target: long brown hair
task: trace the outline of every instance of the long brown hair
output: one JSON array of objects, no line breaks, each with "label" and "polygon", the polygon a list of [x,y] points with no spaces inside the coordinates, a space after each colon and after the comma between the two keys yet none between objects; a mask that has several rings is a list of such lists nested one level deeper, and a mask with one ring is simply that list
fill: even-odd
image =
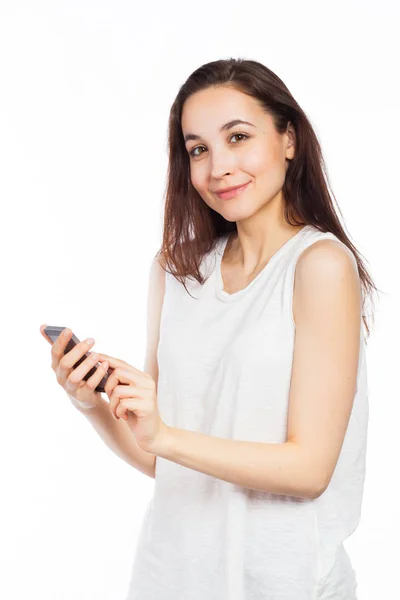
[{"label": "long brown hair", "polygon": [[[169,164],[165,192],[165,202],[162,245],[156,256],[162,255],[162,267],[170,272],[186,289],[185,278],[193,278],[202,284],[206,281],[200,270],[203,256],[214,248],[220,236],[237,230],[236,223],[228,221],[206,204],[190,182],[190,161],[185,146],[181,124],[183,105],[190,96],[202,90],[215,86],[227,86],[255,98],[266,113],[271,115],[278,133],[285,133],[289,122],[293,125],[296,137],[295,156],[289,163],[282,191],[285,204],[285,220],[291,225],[311,224],[323,232],[331,232],[351,250],[356,259],[363,292],[362,317],[369,336],[370,332],[364,310],[367,297],[371,300],[373,290],[378,290],[364,265],[359,253],[346,234],[335,211],[330,193],[331,187],[322,154],[320,144],[309,120],[284,83],[277,75],[261,63],[249,60],[231,58],[207,63],[195,70],[180,88],[170,110],[168,134]],[[336,197],[331,193],[336,204]]]}]

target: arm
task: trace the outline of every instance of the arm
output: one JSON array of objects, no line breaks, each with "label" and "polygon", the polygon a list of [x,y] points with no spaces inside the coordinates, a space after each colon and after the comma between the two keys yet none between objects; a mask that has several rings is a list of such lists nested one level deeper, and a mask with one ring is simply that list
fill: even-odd
[{"label": "arm", "polygon": [[299,258],[295,274],[296,332],[289,401],[287,440],[281,444],[258,443],[217,438],[194,432],[170,427],[167,441],[157,454],[176,463],[237,485],[261,491],[316,499],[327,488],[338,460],[350,416],[355,393],[359,351],[361,316],[361,297],[359,277],[354,259],[334,240],[321,240],[305,250]]},{"label": "arm", "polygon": [[[99,404],[94,408],[86,408],[80,404],[80,407],[72,397],[71,400],[80,412],[86,417],[102,439],[115,454],[119,456],[126,462],[150,477],[155,478],[155,472],[156,456],[144,451],[138,446],[134,435],[129,428],[126,422],[122,419],[115,420],[110,411],[108,402],[100,396]],[[157,384],[158,378],[157,352],[159,337],[159,330],[165,287],[165,273],[160,264],[161,259],[154,259],[150,271],[148,290],[147,313],[147,344],[144,371],[150,374]]]},{"label": "arm", "polygon": [[270,493],[290,495],[307,498],[315,498],[319,492],[316,487],[315,478],[310,468],[310,462],[307,456],[297,444],[289,442],[282,444],[271,444],[218,438],[195,432],[170,427],[168,444],[157,455],[184,466],[239,486]]}]

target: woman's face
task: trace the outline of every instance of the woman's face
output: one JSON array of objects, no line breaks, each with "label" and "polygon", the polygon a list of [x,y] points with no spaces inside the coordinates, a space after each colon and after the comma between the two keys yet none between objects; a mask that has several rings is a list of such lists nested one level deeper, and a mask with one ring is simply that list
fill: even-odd
[{"label": "woman's face", "polygon": [[[182,130],[190,162],[190,176],[192,184],[207,205],[229,221],[237,221],[250,217],[279,195],[283,186],[287,168],[287,160],[294,157],[294,136],[292,128],[283,135],[277,133],[271,116],[265,113],[254,98],[228,87],[219,87],[200,91],[190,97],[184,104],[181,122]],[[251,182],[242,193],[232,199],[221,199],[215,192],[228,187],[245,184]],[[246,121],[251,124],[238,123],[221,130],[222,125],[237,120]],[[199,136],[194,139],[186,138],[192,135]]]}]

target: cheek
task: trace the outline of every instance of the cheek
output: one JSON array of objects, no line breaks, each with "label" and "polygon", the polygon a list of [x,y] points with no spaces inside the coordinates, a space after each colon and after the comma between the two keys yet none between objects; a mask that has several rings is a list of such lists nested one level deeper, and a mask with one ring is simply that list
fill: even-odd
[{"label": "cheek", "polygon": [[208,187],[207,178],[203,176],[198,172],[194,173],[192,172],[190,176],[190,180],[192,185],[197,192],[205,203],[213,209],[212,201],[210,201],[210,193]]},{"label": "cheek", "polygon": [[241,165],[242,169],[250,173],[254,174],[254,176],[261,175],[273,169],[276,162],[273,150],[260,147],[251,152],[244,153],[242,158]]},{"label": "cheek", "polygon": [[278,183],[285,177],[285,162],[283,162],[279,154],[271,148],[268,152],[255,152],[246,157],[246,161],[243,167],[247,172],[255,177],[260,183],[263,181],[274,187]]},{"label": "cheek", "polygon": [[190,179],[191,183],[199,193],[201,193],[205,190],[206,182],[206,178],[204,174],[201,169],[197,168],[192,168],[190,172]]}]

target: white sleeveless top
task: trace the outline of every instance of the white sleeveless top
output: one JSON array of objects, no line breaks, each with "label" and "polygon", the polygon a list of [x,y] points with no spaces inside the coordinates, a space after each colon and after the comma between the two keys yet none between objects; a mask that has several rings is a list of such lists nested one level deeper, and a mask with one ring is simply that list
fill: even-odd
[{"label": "white sleeveless top", "polygon": [[[367,377],[365,357],[364,324],[362,320],[356,395],[348,427],[338,462],[329,486],[319,498],[312,500],[251,490],[212,477],[157,457],[154,494],[147,509],[139,538],[127,600],[314,600],[319,599],[356,600],[356,578],[342,541],[353,533],[359,523],[364,481],[368,415]],[[292,312],[294,272],[298,257],[305,248],[322,239],[335,239],[355,258],[348,248],[334,235],[306,225],[279,249],[246,288],[232,294],[224,292],[221,275],[221,260],[229,234],[219,239],[215,248],[202,259],[202,273],[210,276],[202,286],[196,280],[185,279],[189,292],[170,274],[166,272],[166,287],[162,311],[158,355],[159,370],[158,403],[161,417],[167,425],[221,438],[278,444],[285,443],[295,328]]]}]

